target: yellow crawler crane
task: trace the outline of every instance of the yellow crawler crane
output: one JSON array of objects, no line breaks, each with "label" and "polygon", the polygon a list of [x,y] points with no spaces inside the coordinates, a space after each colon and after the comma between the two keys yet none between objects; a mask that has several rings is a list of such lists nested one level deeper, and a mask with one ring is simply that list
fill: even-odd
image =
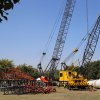
[{"label": "yellow crawler crane", "polygon": [[[67,67],[66,66],[66,61],[70,59],[71,55],[72,56],[78,51],[79,47],[78,46],[78,50],[77,48],[73,50],[73,52],[69,55],[70,56],[66,58],[62,64],[61,71],[60,70],[59,76],[60,74],[59,81],[61,83],[65,83],[65,87],[66,86],[69,88],[67,89],[80,88],[85,88],[89,87],[90,89],[90,87],[87,82],[87,79],[86,79],[82,76],[78,74],[80,73],[84,75],[85,74],[80,71],[79,73],[78,73],[71,70],[65,70],[69,68]],[[93,28],[91,31],[91,32],[88,33],[88,40],[84,53],[81,66],[80,65],[81,69],[83,67],[88,67],[91,60],[94,54],[98,41],[100,34],[100,15],[99,15]],[[85,38],[84,37],[80,43],[81,44],[87,39]],[[62,69],[62,68],[64,68],[64,72]]]},{"label": "yellow crawler crane", "polygon": [[78,74],[75,70],[74,72],[75,67],[74,66],[70,67],[67,66],[66,63],[68,60],[78,52],[78,49],[76,48],[72,50],[74,51],[66,58],[65,59],[61,64],[61,69],[59,73],[59,86],[63,85],[63,86],[68,88],[69,89],[76,89],[74,88],[80,89],[84,89],[88,87],[89,86],[87,80],[88,79],[85,79],[82,75]]},{"label": "yellow crawler crane", "polygon": [[71,90],[72,89],[83,89],[88,88],[89,84],[88,86],[87,78],[86,80],[83,76],[79,75],[76,71],[71,71],[67,70],[65,71],[61,70],[59,73],[59,85],[64,85],[64,87],[66,87]]}]

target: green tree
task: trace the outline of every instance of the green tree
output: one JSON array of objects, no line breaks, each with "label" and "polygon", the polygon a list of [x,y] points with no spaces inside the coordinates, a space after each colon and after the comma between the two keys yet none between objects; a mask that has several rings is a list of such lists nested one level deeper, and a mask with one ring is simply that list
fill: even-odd
[{"label": "green tree", "polygon": [[91,62],[88,67],[85,68],[85,70],[86,74],[89,79],[96,79],[100,78],[100,61],[93,61],[95,62]]},{"label": "green tree", "polygon": [[39,77],[39,73],[38,73],[37,69],[33,68],[31,65],[23,64],[16,67],[18,68],[22,71],[30,75],[35,78]]},{"label": "green tree", "polygon": [[56,73],[54,75],[55,80],[58,81],[59,81],[59,70],[56,70]]},{"label": "green tree", "polygon": [[21,0],[0,0],[0,16],[1,14],[0,18],[0,22],[2,22],[4,18],[5,20],[9,19],[5,16],[8,15],[7,10],[13,9],[15,4],[19,2]]},{"label": "green tree", "polygon": [[85,67],[77,67],[77,70],[76,71],[80,72],[82,75],[89,79],[100,79],[100,61],[96,61],[92,62],[88,65]]},{"label": "green tree", "polygon": [[14,66],[13,61],[11,60],[6,59],[2,59],[1,61],[0,59],[0,71],[2,71],[6,69],[7,68],[13,68]]}]

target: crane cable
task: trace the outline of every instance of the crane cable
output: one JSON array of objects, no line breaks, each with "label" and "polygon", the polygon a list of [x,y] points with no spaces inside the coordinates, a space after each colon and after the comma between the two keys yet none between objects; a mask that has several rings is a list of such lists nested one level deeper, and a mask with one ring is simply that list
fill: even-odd
[{"label": "crane cable", "polygon": [[[94,27],[95,23],[96,22],[94,22],[90,29],[89,29],[87,34],[83,37],[81,41],[77,47],[78,51],[83,44],[88,38],[90,36],[90,32],[93,27]],[[81,54],[85,51],[81,50],[83,51],[81,52],[79,58],[81,58]],[[76,63],[79,59],[75,61]],[[82,61],[81,59],[80,64]]]},{"label": "crane cable", "polygon": [[42,56],[38,65],[41,64],[47,52],[53,37],[56,30],[58,24],[61,16],[64,8],[63,4],[65,4],[65,0],[63,0],[63,3],[62,1],[61,5],[59,9],[59,12],[58,12],[56,20],[53,26],[53,29],[52,29],[46,44],[45,43],[45,47],[43,51],[42,52]]},{"label": "crane cable", "polygon": [[88,34],[89,25],[89,21],[88,10],[88,0],[86,0],[86,13],[87,25],[87,32]]},{"label": "crane cable", "polygon": [[[88,37],[89,35],[89,30],[90,32],[89,27],[89,21],[88,17],[89,19],[88,12],[88,0],[86,0],[86,24],[87,28],[86,31],[87,29],[86,34],[81,41],[77,47],[78,48],[80,48],[85,41]],[[90,27],[90,29],[91,29],[91,28]]]},{"label": "crane cable", "polygon": [[[79,50],[80,48],[87,39],[89,35],[89,32],[91,29],[91,27],[89,31],[89,26],[88,13],[88,0],[86,0],[86,21],[87,27],[86,31],[87,29],[86,34],[82,39],[78,45],[76,49]],[[68,57],[67,56],[63,62],[65,62],[70,61],[68,60],[72,57],[75,57],[73,56],[77,53],[75,52],[74,51],[70,53]]]},{"label": "crane cable", "polygon": [[[86,24],[87,28],[86,31],[87,29],[86,33],[87,33],[82,40],[78,46],[79,49],[88,37],[90,32],[88,32],[90,31],[92,27],[90,29],[89,31],[89,12],[88,5],[88,0],[84,1],[86,2]],[[93,24],[93,26],[94,26],[94,25]],[[79,59],[78,60],[79,62]],[[76,61],[75,60],[75,62],[76,62]],[[81,62],[81,61],[80,60],[80,62]]]},{"label": "crane cable", "polygon": [[65,0],[63,0],[63,3],[62,1],[61,6],[58,13],[57,18],[53,26],[53,29],[52,29],[46,44],[45,47],[44,52],[46,53],[47,52],[51,42],[56,30],[57,26],[59,22],[64,8],[63,4],[65,4]]}]

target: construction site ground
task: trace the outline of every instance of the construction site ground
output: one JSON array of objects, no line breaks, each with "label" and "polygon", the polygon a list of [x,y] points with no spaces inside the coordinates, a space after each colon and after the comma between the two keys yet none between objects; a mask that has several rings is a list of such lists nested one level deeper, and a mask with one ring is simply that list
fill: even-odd
[{"label": "construction site ground", "polygon": [[92,91],[85,91],[71,90],[72,91],[63,88],[61,87],[59,88],[57,88],[57,92],[48,94],[31,94],[17,95],[3,95],[2,91],[1,93],[0,91],[0,100],[100,100],[100,90]]}]

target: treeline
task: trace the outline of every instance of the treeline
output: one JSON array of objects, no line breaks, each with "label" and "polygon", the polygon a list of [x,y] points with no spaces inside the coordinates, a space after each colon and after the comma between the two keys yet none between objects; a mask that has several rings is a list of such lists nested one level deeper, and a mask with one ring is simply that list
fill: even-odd
[{"label": "treeline", "polygon": [[100,61],[93,61],[95,62],[91,62],[87,67],[82,68],[82,70],[80,70],[82,74],[83,73],[88,79],[100,79]]},{"label": "treeline", "polygon": [[41,75],[38,73],[38,70],[32,66],[31,65],[23,64],[16,66],[14,64],[12,60],[5,59],[1,59],[0,62],[0,72],[5,71],[6,68],[19,68],[21,71],[26,73],[30,75],[35,78],[37,78]]},{"label": "treeline", "polygon": [[[14,64],[12,60],[5,59],[1,59],[0,62],[0,72],[5,70],[7,68],[18,68],[22,71],[29,74],[30,75],[35,78],[41,77],[40,76],[40,74],[36,68],[35,68],[31,65],[24,64],[16,66]],[[91,62],[88,67],[82,67],[84,68],[77,67],[76,66],[75,71],[78,71],[87,78],[90,79],[100,79],[100,61],[93,61],[95,62]],[[59,72],[57,69],[57,73],[55,75],[56,80],[58,80],[59,76]],[[72,69],[71,66],[70,68]]]}]

